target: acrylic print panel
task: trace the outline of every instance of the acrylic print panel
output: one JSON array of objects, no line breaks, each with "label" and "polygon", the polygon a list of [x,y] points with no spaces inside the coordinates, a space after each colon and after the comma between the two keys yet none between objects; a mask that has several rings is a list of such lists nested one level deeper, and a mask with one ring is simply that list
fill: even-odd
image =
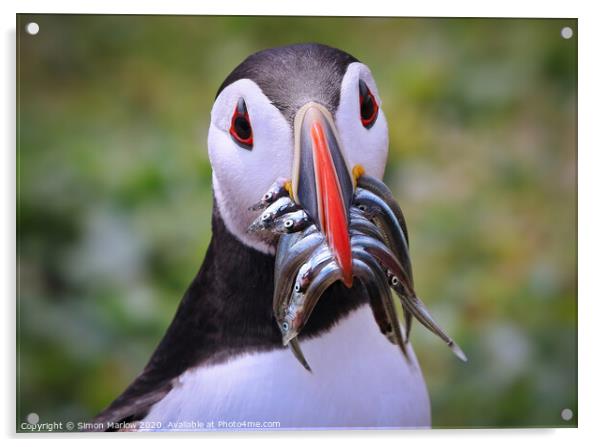
[{"label": "acrylic print panel", "polygon": [[577,426],[576,273],[576,162],[577,20],[567,19],[495,19],[18,15],[18,93],[18,356],[17,431],[144,430],[261,430],[322,428],[569,427]]}]

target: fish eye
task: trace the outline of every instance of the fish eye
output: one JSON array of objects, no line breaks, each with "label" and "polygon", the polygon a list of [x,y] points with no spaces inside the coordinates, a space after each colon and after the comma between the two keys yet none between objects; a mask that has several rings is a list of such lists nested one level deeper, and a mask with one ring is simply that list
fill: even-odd
[{"label": "fish eye", "polygon": [[290,229],[293,225],[294,224],[293,220],[289,219],[284,222],[284,227],[288,229]]},{"label": "fish eye", "polygon": [[286,321],[282,323],[282,329],[285,331],[287,331],[289,327],[288,322],[287,323]]},{"label": "fish eye", "polygon": [[367,129],[371,128],[375,122],[378,115],[379,108],[374,96],[364,81],[360,79],[359,84],[360,117],[363,126]]},{"label": "fish eye", "polygon": [[294,291],[297,292],[299,292],[301,288],[299,284],[297,282],[294,287]]},{"label": "fish eye", "polygon": [[358,208],[362,211],[366,211],[367,207],[366,206],[362,204],[363,205],[359,205]]},{"label": "fish eye", "polygon": [[264,222],[265,221],[269,219],[269,215],[267,214],[263,214],[261,218]]},{"label": "fish eye", "polygon": [[247,109],[246,104],[243,98],[240,98],[237,103],[231,120],[231,124],[229,132],[236,143],[244,149],[251,150],[253,146],[253,133]]},{"label": "fish eye", "polygon": [[395,286],[399,284],[399,281],[397,277],[396,276],[392,276],[391,281],[392,285],[394,285]]},{"label": "fish eye", "polygon": [[267,193],[263,196],[263,200],[266,201],[270,200],[272,196],[272,194],[273,193],[269,192]]}]

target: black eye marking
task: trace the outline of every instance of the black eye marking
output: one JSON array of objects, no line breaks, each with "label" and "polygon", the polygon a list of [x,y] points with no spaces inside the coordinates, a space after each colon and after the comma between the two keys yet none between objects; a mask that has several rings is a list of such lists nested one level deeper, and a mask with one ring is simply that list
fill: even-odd
[{"label": "black eye marking", "polygon": [[360,117],[363,126],[368,129],[372,127],[376,120],[378,115],[379,108],[374,96],[364,81],[360,79],[359,84]]},{"label": "black eye marking", "polygon": [[231,121],[229,133],[238,144],[245,149],[251,150],[253,146],[253,134],[251,125],[245,102],[243,98],[240,98],[237,103]]}]

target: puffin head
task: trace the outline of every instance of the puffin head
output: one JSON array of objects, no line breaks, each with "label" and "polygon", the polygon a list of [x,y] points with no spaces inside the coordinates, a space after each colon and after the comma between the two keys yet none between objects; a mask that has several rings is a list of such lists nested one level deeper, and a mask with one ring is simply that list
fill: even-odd
[{"label": "puffin head", "polygon": [[248,57],[230,73],[219,89],[212,109],[208,140],[209,157],[213,170],[212,179],[216,205],[227,229],[244,244],[265,253],[273,253],[275,244],[274,236],[263,236],[246,231],[259,212],[250,209],[278,178],[290,179],[290,193],[329,238],[335,252],[343,249],[344,242],[336,242],[347,229],[348,210],[352,199],[356,176],[362,172],[382,179],[388,152],[388,128],[377,87],[369,68],[347,53],[321,44],[300,44],[261,51]]}]

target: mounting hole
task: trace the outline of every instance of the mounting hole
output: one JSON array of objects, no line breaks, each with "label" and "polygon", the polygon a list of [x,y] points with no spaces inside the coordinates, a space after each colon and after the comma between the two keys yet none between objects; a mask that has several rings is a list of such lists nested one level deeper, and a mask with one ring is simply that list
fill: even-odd
[{"label": "mounting hole", "polygon": [[36,413],[31,413],[29,414],[28,414],[26,419],[29,424],[36,424],[38,423],[40,419],[38,414]]},{"label": "mounting hole", "polygon": [[567,408],[566,408],[561,411],[561,418],[565,421],[570,421],[573,417],[573,413],[571,409]]},{"label": "mounting hole", "polygon": [[39,25],[35,22],[31,22],[27,24],[25,28],[26,32],[31,35],[37,35],[39,31]]},{"label": "mounting hole", "polygon": [[563,29],[562,27],[561,34],[562,38],[567,39],[567,40],[572,38],[573,34],[573,31],[571,27],[564,27]]}]

